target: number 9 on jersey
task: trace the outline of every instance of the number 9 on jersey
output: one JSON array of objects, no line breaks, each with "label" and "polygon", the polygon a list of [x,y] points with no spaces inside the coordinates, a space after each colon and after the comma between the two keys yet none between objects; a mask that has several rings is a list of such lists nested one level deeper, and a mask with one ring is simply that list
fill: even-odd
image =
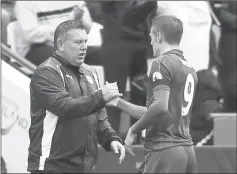
[{"label": "number 9 on jersey", "polygon": [[187,104],[186,106],[182,106],[182,110],[181,113],[182,116],[186,116],[189,112],[193,99],[194,93],[194,79],[192,75],[190,74],[188,74],[187,77],[185,84],[184,91],[184,100]]}]

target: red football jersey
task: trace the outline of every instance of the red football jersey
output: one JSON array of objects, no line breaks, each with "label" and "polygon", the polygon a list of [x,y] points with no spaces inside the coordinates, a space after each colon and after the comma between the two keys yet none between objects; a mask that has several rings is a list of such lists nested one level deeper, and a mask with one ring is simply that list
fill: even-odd
[{"label": "red football jersey", "polygon": [[161,122],[158,121],[153,123],[147,130],[146,135],[145,149],[149,151],[152,150],[156,150],[179,145],[193,145],[192,140],[189,131],[190,119],[190,115],[192,104],[193,99],[195,95],[196,88],[198,80],[195,70],[192,67],[184,58],[182,51],[174,49],[170,51],[155,59],[152,64],[148,81],[147,100],[147,107],[149,108],[154,98],[153,94],[155,90],[164,89],[170,91],[169,100],[169,114],[160,116],[159,114],[157,117],[163,117]]}]

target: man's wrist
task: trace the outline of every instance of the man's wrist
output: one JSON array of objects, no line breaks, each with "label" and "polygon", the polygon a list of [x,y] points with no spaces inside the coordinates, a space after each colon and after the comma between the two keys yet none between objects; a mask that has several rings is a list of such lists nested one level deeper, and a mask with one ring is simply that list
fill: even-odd
[{"label": "man's wrist", "polygon": [[136,130],[136,125],[134,124],[131,128],[131,130],[130,128],[131,133],[136,134],[139,132]]},{"label": "man's wrist", "polygon": [[116,136],[114,137],[109,140],[110,144],[110,146],[112,142],[116,141],[122,143],[122,139],[120,137]]},{"label": "man's wrist", "polygon": [[122,100],[119,96],[118,101],[115,107],[120,108],[121,108],[121,104],[123,99]]},{"label": "man's wrist", "polygon": [[120,141],[116,139],[114,139],[110,141],[110,145],[111,147],[114,142],[119,142],[120,144]]},{"label": "man's wrist", "polygon": [[120,104],[121,98],[119,97],[115,100],[117,100],[115,107],[119,107],[119,102]]},{"label": "man's wrist", "polygon": [[106,104],[105,97],[104,99],[103,93],[101,89],[100,89],[94,93],[96,94],[94,95],[97,95],[100,102],[101,103],[104,105]]}]

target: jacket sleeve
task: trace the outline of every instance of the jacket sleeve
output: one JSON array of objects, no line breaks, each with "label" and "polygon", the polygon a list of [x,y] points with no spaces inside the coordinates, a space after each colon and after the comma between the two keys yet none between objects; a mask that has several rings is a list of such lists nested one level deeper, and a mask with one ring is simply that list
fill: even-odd
[{"label": "jacket sleeve", "polygon": [[63,117],[71,119],[81,117],[87,116],[98,111],[105,106],[105,102],[102,95],[102,91],[100,90],[90,95],[85,97],[73,98],[70,95],[66,90],[64,86],[63,79],[57,71],[50,67],[44,67],[36,70],[32,78],[30,86],[31,98],[37,101],[40,106],[53,113],[59,117]]},{"label": "jacket sleeve", "polygon": [[111,151],[110,145],[112,141],[119,141],[121,144],[122,142],[121,138],[120,138],[116,133],[113,129],[108,121],[108,118],[105,107],[98,113],[98,125],[97,129],[98,139],[99,144],[107,151]]}]

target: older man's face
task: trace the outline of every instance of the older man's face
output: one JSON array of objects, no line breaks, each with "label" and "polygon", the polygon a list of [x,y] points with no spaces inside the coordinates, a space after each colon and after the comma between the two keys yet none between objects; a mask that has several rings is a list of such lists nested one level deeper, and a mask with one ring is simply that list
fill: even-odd
[{"label": "older man's face", "polygon": [[74,66],[80,66],[84,61],[86,55],[87,47],[87,34],[85,30],[83,29],[71,29],[66,33],[64,42],[63,47],[63,51],[65,55],[65,57],[69,63],[70,64]]}]

